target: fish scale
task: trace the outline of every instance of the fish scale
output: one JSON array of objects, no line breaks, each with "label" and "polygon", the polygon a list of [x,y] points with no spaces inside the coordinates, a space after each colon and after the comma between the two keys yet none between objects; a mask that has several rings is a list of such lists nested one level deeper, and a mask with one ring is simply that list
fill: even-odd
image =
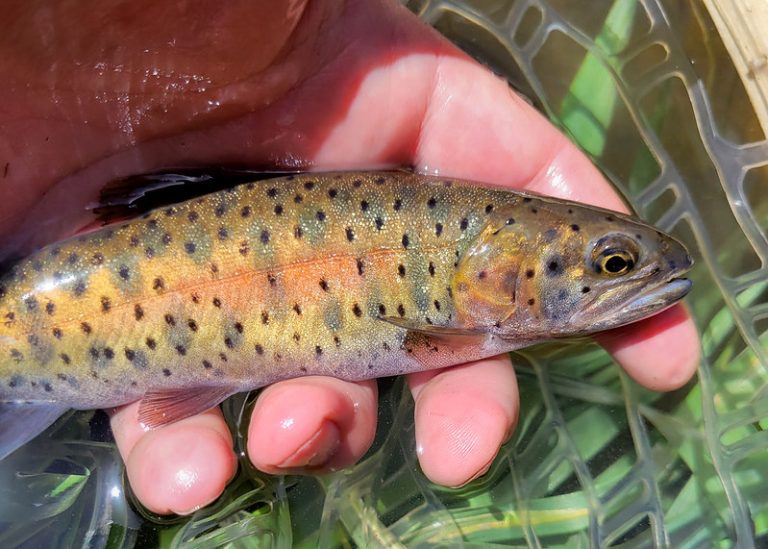
[{"label": "fish scale", "polygon": [[[458,181],[397,172],[294,175],[243,185],[147,213],[142,217],[43,248],[17,265],[0,280],[0,396],[14,414],[22,401],[43,410],[41,425],[58,409],[114,406],[143,398],[140,418],[149,426],[161,425],[213,406],[230,394],[300,375],[330,375],[347,379],[363,379],[451,365],[513,349],[555,336],[578,335],[626,323],[661,309],[686,293],[657,289],[690,267],[690,258],[677,241],[632,218],[604,210]],[[597,270],[596,247],[602,237],[634,263],[625,277]],[[568,323],[569,312],[576,308],[595,311],[590,322]],[[617,317],[616,311],[633,298],[639,305]],[[638,282],[658,288],[645,297]]]}]

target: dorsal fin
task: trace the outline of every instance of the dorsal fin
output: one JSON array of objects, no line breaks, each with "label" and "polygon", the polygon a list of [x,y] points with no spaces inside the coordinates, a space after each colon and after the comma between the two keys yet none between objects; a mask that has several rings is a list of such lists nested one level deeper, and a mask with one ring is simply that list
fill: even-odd
[{"label": "dorsal fin", "polygon": [[152,210],[229,188],[240,184],[278,177],[297,172],[297,170],[287,170],[283,171],[269,170],[226,168],[222,167],[199,169],[191,168],[175,169],[159,172],[135,175],[111,181],[101,190],[98,203],[89,207],[96,216],[96,222],[103,225],[134,218]]}]

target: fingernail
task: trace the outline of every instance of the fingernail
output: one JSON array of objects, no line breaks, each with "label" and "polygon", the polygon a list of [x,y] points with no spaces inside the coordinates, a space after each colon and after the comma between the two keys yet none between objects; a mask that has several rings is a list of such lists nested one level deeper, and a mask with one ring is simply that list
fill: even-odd
[{"label": "fingernail", "polygon": [[332,421],[324,421],[313,435],[297,450],[287,458],[276,466],[280,468],[288,468],[315,467],[327,462],[335,453],[340,443],[340,433],[338,428]]}]

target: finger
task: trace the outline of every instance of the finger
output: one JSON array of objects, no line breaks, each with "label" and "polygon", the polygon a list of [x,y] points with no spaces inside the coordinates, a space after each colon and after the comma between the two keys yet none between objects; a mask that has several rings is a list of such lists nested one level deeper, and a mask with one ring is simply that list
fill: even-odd
[{"label": "finger", "polygon": [[424,473],[434,483],[449,486],[460,486],[486,473],[503,442],[509,438],[517,422],[519,407],[518,393],[515,375],[508,354],[469,364],[435,372],[425,372],[409,376],[409,382],[416,404],[415,416],[417,453]]},{"label": "finger", "polygon": [[252,415],[247,446],[250,459],[256,467],[265,472],[275,474],[300,473],[317,473],[336,470],[355,463],[369,448],[374,438],[376,425],[377,387],[374,381],[354,383],[327,377],[306,377],[286,381],[270,386],[260,395]]},{"label": "finger", "polygon": [[683,306],[678,305],[642,322],[616,329],[595,336],[599,343],[608,350],[633,379],[652,390],[665,391],[673,390],[685,384],[694,374],[700,358],[700,348],[698,334],[688,313]]},{"label": "finger", "polygon": [[145,430],[138,421],[138,402],[113,410],[111,417],[111,424],[118,448],[125,463],[129,481],[134,494],[145,507],[158,514],[188,514],[211,502],[221,495],[226,485],[236,472],[237,462],[232,446],[231,436],[218,407],[203,413],[155,430]]}]

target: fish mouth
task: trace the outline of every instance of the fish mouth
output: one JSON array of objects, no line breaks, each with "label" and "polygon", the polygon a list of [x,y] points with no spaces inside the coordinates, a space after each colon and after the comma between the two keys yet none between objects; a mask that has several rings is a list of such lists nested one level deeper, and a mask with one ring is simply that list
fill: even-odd
[{"label": "fish mouth", "polygon": [[659,284],[654,288],[644,288],[637,296],[625,303],[618,312],[616,316],[627,318],[627,322],[621,324],[626,324],[637,321],[662,311],[685,297],[690,291],[692,287],[692,282],[686,278],[675,277]]}]

